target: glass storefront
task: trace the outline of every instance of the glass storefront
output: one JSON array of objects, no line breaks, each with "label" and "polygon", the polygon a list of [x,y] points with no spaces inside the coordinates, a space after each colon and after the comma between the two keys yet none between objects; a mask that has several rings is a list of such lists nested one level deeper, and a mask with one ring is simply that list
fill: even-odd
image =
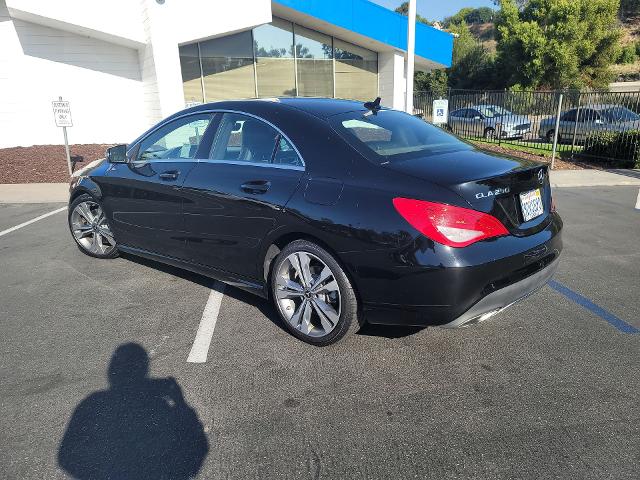
[{"label": "glass storefront", "polygon": [[[255,96],[255,84],[253,52],[251,46],[251,32],[243,32],[236,34],[199,43],[202,66],[203,84],[206,101],[214,101],[232,98],[246,98]],[[185,99],[189,98],[185,94]]]},{"label": "glass storefront", "polygon": [[272,23],[247,31],[180,47],[180,56],[185,102],[214,101],[228,99],[285,96],[309,96],[347,98],[362,100],[373,100],[378,94],[378,68],[377,53],[279,18],[274,18]]},{"label": "glass storefront", "polygon": [[[296,25],[295,30],[295,39],[296,51],[298,96],[334,97],[333,66],[333,40],[330,36]],[[376,80],[376,91],[377,89],[377,78]]]},{"label": "glass storefront", "polygon": [[262,25],[253,30],[253,40],[256,65],[257,93],[259,97],[296,96],[295,77],[295,64],[293,46],[293,25],[289,22],[274,18],[271,24]]}]

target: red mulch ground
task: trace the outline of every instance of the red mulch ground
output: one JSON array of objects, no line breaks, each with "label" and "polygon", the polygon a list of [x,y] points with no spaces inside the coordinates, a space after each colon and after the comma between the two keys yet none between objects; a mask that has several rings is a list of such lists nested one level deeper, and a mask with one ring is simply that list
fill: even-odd
[{"label": "red mulch ground", "polygon": [[[0,183],[28,183],[69,182],[69,177],[64,145],[36,145],[29,147],[16,147],[0,149]],[[105,150],[112,145],[98,144],[79,144],[70,146],[70,152],[73,163],[75,159],[75,170],[79,169],[90,162],[105,156]]]}]

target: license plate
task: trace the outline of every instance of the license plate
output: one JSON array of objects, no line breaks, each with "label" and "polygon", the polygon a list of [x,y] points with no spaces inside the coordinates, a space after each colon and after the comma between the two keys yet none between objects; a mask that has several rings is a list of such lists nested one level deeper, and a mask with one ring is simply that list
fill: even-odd
[{"label": "license plate", "polygon": [[543,214],[544,212],[540,189],[537,189],[521,193],[520,194],[520,198],[521,208],[525,223]]}]

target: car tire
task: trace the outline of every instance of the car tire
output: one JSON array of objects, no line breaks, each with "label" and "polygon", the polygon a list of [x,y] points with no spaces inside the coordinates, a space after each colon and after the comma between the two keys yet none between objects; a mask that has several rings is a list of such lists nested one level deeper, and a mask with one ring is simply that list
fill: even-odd
[{"label": "car tire", "polygon": [[118,256],[117,244],[107,220],[101,203],[95,198],[88,194],[81,194],[73,200],[69,207],[68,214],[68,223],[71,234],[79,249],[87,255],[97,258],[114,258]]},{"label": "car tire", "polygon": [[299,339],[316,346],[327,346],[358,330],[360,321],[357,297],[349,278],[334,257],[323,248],[307,240],[296,240],[284,247],[274,261],[270,276],[271,290],[271,297],[281,319],[291,333]]},{"label": "car tire", "polygon": [[495,137],[495,130],[492,128],[486,128],[483,135],[485,139],[489,139],[488,140],[496,138]]}]

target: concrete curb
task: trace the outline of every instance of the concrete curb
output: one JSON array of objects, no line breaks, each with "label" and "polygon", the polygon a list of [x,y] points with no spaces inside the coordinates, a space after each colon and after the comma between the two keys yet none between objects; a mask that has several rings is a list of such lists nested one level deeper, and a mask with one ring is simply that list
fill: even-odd
[{"label": "concrete curb", "polygon": [[33,183],[31,184],[0,184],[0,203],[4,204],[11,203],[67,203],[69,196],[69,183]]},{"label": "concrete curb", "polygon": [[620,170],[616,171],[592,170],[555,170],[550,172],[550,179],[552,187],[584,187],[607,186],[640,186],[640,170]]}]

